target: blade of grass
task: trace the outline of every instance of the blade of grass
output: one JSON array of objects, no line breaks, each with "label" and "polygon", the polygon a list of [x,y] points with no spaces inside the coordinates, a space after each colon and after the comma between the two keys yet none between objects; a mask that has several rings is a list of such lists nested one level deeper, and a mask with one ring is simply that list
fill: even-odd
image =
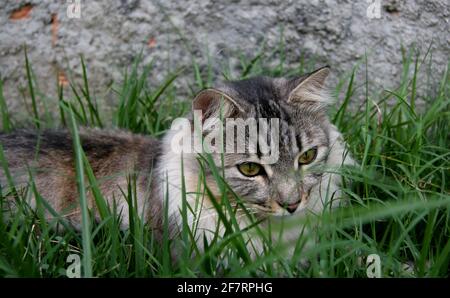
[{"label": "blade of grass", "polygon": [[66,106],[62,106],[69,115],[69,126],[72,134],[75,166],[77,186],[79,196],[81,213],[81,230],[82,236],[83,258],[83,276],[88,278],[93,277],[92,264],[92,244],[90,223],[89,218],[88,201],[86,191],[84,166],[83,157],[83,151],[74,114],[71,109]]}]

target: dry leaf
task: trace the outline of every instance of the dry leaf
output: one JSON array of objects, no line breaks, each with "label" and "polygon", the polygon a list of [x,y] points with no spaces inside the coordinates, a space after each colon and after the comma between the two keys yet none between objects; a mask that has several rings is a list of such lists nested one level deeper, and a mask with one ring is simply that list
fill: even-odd
[{"label": "dry leaf", "polygon": [[30,13],[33,8],[33,5],[29,4],[27,4],[15,10],[11,13],[10,18],[12,20],[18,20],[25,19],[29,18]]},{"label": "dry leaf", "polygon": [[148,42],[148,46],[149,48],[153,48],[156,47],[156,40],[153,36],[152,38],[150,38]]},{"label": "dry leaf", "polygon": [[57,37],[59,25],[58,17],[56,13],[54,13],[52,14],[51,23],[52,41],[52,46],[55,47],[57,41],[58,35]]}]

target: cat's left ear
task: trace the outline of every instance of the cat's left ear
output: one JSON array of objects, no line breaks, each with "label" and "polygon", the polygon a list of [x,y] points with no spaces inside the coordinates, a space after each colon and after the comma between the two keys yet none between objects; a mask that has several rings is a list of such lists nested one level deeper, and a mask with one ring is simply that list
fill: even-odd
[{"label": "cat's left ear", "polygon": [[243,105],[238,104],[238,102],[225,92],[215,89],[210,88],[202,91],[194,98],[192,105],[193,111],[198,110],[202,112],[203,120],[210,117],[215,118],[220,118],[221,114],[224,118],[233,117],[240,113],[244,111]]},{"label": "cat's left ear", "polygon": [[325,66],[307,75],[290,81],[289,84],[293,86],[288,98],[288,103],[301,103],[305,102],[323,104],[327,104],[328,102],[327,98],[324,94],[324,83],[330,72],[329,66]]}]

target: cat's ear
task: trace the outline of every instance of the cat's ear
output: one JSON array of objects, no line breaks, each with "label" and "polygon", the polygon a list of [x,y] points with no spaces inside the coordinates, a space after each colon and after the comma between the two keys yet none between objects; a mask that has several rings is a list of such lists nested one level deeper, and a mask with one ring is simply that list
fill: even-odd
[{"label": "cat's ear", "polygon": [[330,69],[327,65],[305,76],[291,80],[289,83],[292,86],[291,91],[288,97],[288,103],[300,103],[305,102],[321,104],[328,104],[327,96],[324,96],[324,83],[330,72]]},{"label": "cat's ear", "polygon": [[244,112],[243,107],[236,102],[233,98],[224,92],[219,90],[210,88],[211,89],[206,89],[197,94],[193,101],[192,106],[193,110],[201,111],[203,116],[202,117],[203,119],[210,118],[220,118],[221,116],[224,118],[228,118],[232,117],[236,115],[240,112]]}]

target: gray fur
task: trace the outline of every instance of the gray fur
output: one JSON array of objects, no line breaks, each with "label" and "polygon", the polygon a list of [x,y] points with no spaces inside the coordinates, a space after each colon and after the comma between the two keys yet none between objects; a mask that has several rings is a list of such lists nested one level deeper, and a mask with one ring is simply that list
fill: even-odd
[{"label": "gray fur", "polygon": [[[331,102],[321,88],[328,73],[327,67],[310,74],[292,79],[261,77],[226,83],[216,88],[203,91],[193,100],[193,109],[201,109],[206,116],[218,115],[220,105],[218,99],[225,99],[223,104],[224,118],[279,118],[281,123],[280,154],[277,163],[264,165],[264,175],[245,177],[236,167],[243,162],[258,162],[264,157],[259,151],[255,154],[243,153],[225,153],[223,168],[220,154],[213,154],[215,165],[224,171],[226,180],[230,186],[244,201],[251,212],[262,218],[270,218],[274,216],[300,216],[307,211],[320,212],[329,201],[340,197],[340,176],[326,173],[326,169],[354,163],[350,157],[346,158],[345,144],[339,132],[330,122],[326,114],[326,105]],[[162,231],[162,209],[164,198],[169,197],[169,214],[171,218],[172,236],[177,233],[180,222],[179,211],[182,205],[181,180],[185,179],[188,205],[195,206],[201,198],[200,209],[188,214],[188,221],[210,236],[218,223],[218,217],[210,201],[198,190],[200,169],[196,154],[175,154],[169,146],[174,133],[168,132],[161,141],[121,131],[105,131],[93,129],[83,129],[80,134],[83,147],[102,190],[109,203],[115,198],[122,212],[124,228],[128,226],[128,207],[118,188],[126,189],[127,176],[131,173],[138,173],[138,206],[145,219],[157,233]],[[76,187],[72,142],[69,132],[59,130],[39,132],[19,131],[9,134],[0,134],[0,140],[6,155],[10,169],[17,183],[26,185],[28,181],[28,169],[32,169],[38,191],[59,212],[66,216],[73,225],[78,226],[81,220]],[[297,161],[300,154],[311,148],[317,148],[317,157],[311,164],[299,167]],[[214,195],[220,197],[219,191],[211,171],[207,167],[205,180]],[[299,207],[291,214],[286,211],[285,207],[301,201]],[[6,184],[5,173],[0,170],[0,181],[4,190]],[[249,223],[243,219],[238,222],[243,229]],[[180,176],[182,162],[184,167],[184,177]],[[90,207],[95,206],[90,196]],[[198,236],[199,242],[203,239],[200,232]]]},{"label": "gray fur", "polygon": [[[274,164],[264,165],[265,174],[247,178],[237,169],[238,165],[245,162],[259,162],[265,157],[258,154],[238,153],[223,153],[223,166],[221,154],[212,154],[216,166],[225,173],[225,179],[236,194],[242,198],[248,210],[259,218],[270,220],[274,218],[286,218],[293,219],[301,217],[310,212],[319,213],[327,206],[338,207],[342,194],[340,190],[341,179],[339,175],[329,173],[345,164],[354,164],[352,158],[348,156],[344,141],[337,129],[330,122],[326,113],[326,105],[332,103],[323,88],[323,83],[328,72],[327,67],[305,76],[293,79],[260,77],[234,82],[228,82],[216,88],[203,91],[194,99],[193,108],[202,110],[203,114],[212,117],[217,117],[222,110],[222,118],[279,118],[281,123],[280,154],[278,161]],[[197,154],[174,154],[169,149],[160,157],[161,165],[158,171],[162,177],[165,173],[167,177],[160,190],[161,196],[169,196],[169,209],[179,223],[181,216],[176,216],[182,205],[181,185],[184,178],[188,195],[186,199],[191,206],[201,205],[201,210],[188,215],[189,221],[210,238],[216,229],[218,222],[217,214],[202,189],[198,190],[198,176],[201,170],[197,161]],[[311,164],[296,168],[297,156],[311,148],[317,148],[318,153],[316,158]],[[212,193],[219,199],[221,195],[212,172],[206,167],[205,180]],[[301,227],[282,237],[286,241],[295,241]],[[256,254],[261,252],[262,247],[255,238],[248,237]],[[163,141],[163,147],[168,149],[174,134],[168,133]],[[291,205],[301,201],[295,212],[287,212],[285,206]],[[250,223],[243,215],[238,222],[243,230]],[[184,176],[179,175],[181,162],[184,166]],[[202,233],[199,233],[198,240],[203,242]]]}]

